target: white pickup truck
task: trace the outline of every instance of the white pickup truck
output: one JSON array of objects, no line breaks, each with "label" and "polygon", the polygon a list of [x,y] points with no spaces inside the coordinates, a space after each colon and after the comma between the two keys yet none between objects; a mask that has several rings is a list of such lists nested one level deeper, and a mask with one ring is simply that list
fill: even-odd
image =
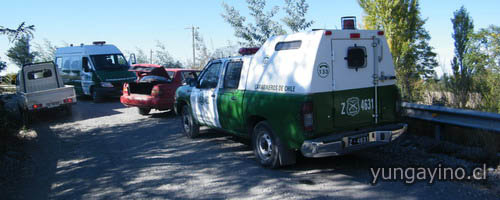
[{"label": "white pickup truck", "polygon": [[65,86],[54,63],[50,62],[45,63],[40,63],[25,65],[18,73],[16,81],[16,88],[18,99],[18,105],[22,118],[25,123],[29,122],[32,112],[50,109],[58,109],[64,111],[71,115],[71,106],[76,103],[76,97],[74,89],[72,86]]}]

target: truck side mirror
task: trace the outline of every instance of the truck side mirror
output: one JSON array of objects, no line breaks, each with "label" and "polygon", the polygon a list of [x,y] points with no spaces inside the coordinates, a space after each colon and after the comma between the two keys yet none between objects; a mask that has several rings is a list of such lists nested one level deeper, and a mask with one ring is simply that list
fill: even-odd
[{"label": "truck side mirror", "polygon": [[84,72],[90,72],[90,68],[88,64],[89,63],[88,61],[88,57],[82,57],[82,67]]},{"label": "truck side mirror", "polygon": [[129,65],[137,64],[136,63],[136,57],[134,53],[132,53],[131,55],[130,53],[129,60]]}]

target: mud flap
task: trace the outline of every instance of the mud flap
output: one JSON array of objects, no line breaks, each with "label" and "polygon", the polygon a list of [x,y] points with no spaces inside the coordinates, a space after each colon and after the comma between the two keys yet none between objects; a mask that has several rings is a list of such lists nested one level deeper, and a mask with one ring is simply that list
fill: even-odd
[{"label": "mud flap", "polygon": [[[279,148],[279,161],[281,166],[283,166],[292,165],[296,163],[296,152],[287,147],[285,144],[281,145],[281,141],[278,142],[280,143]],[[279,140],[279,138],[277,139]]]}]

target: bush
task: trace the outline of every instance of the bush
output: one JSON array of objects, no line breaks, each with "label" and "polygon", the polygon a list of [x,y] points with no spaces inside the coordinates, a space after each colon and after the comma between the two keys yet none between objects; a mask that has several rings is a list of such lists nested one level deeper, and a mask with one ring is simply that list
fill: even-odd
[{"label": "bush", "polygon": [[0,130],[2,130],[0,133],[0,155],[9,149],[7,149],[10,142],[14,140],[16,135],[19,131],[21,129],[22,125],[18,119],[12,113],[7,111],[4,107],[4,103],[1,98],[0,101]]}]

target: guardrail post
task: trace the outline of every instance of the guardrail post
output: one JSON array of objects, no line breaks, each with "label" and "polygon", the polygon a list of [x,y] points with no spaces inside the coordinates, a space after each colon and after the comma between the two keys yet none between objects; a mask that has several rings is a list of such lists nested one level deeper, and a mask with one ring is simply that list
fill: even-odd
[{"label": "guardrail post", "polygon": [[435,130],[434,133],[435,139],[436,141],[440,141],[441,139],[441,126],[440,124],[436,124],[435,126]]}]

